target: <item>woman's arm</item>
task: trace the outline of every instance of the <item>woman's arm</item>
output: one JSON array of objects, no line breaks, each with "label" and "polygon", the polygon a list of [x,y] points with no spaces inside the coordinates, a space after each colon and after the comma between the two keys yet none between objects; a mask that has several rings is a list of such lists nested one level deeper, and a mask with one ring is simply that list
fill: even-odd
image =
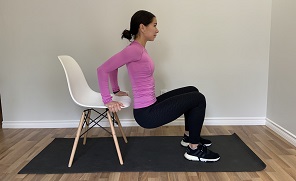
[{"label": "woman's arm", "polygon": [[109,77],[112,89],[112,92],[115,93],[120,91],[120,88],[118,84],[118,69],[115,70],[109,73]]},{"label": "woman's arm", "polygon": [[113,91],[117,91],[120,90],[118,85],[117,76],[118,72],[118,68],[130,62],[139,60],[142,56],[143,48],[140,47],[135,45],[133,46],[129,45],[131,46],[128,46],[120,52],[116,54],[110,58],[97,69],[97,73],[100,91],[102,96],[102,99],[105,105],[108,103],[112,101],[112,96],[110,95],[109,88],[109,75],[110,77],[110,83],[111,81]]}]

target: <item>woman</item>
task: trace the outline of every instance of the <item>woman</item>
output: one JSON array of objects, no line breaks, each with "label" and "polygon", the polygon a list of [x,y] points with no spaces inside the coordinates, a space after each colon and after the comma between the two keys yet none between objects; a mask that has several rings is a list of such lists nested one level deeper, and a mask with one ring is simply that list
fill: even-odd
[{"label": "woman", "polygon": [[212,144],[210,140],[202,139],[200,136],[205,114],[206,102],[204,95],[199,92],[198,89],[192,86],[185,87],[170,91],[157,97],[155,95],[155,83],[153,75],[154,70],[154,66],[153,62],[145,48],[147,41],[154,41],[159,31],[157,28],[157,18],[151,13],[144,10],[140,10],[133,15],[130,22],[130,30],[124,30],[121,39],[125,38],[132,42],[120,52],[116,54],[109,59],[97,69],[100,90],[102,95],[103,102],[108,108],[112,112],[120,111],[123,104],[119,102],[113,101],[109,91],[109,77],[113,92],[118,96],[123,96],[128,94],[119,90],[117,78],[118,68],[126,64],[132,87],[134,98],[134,107],[133,111],[135,119],[139,125],[145,128],[156,128],[172,121],[184,114],[185,120],[185,132],[180,145],[188,148],[184,155],[186,159],[196,161],[218,161],[220,158],[219,154],[212,152],[206,148]]}]

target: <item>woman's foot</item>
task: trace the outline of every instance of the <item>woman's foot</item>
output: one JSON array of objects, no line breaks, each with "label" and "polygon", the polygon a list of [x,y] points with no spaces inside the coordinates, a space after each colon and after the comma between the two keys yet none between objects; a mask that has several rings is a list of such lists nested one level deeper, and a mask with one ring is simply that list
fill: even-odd
[{"label": "woman's foot", "polygon": [[185,158],[192,161],[212,162],[215,162],[219,160],[220,159],[220,155],[217,153],[213,152],[210,150],[204,145],[198,145],[196,149],[191,149],[190,146],[187,146],[187,149],[184,155]]},{"label": "woman's foot", "polygon": [[[185,133],[181,142],[181,145],[185,147],[187,147],[189,144],[189,135],[188,137]],[[208,147],[212,145],[212,142],[209,140],[205,139],[201,137],[200,138],[200,144],[204,145]]]}]

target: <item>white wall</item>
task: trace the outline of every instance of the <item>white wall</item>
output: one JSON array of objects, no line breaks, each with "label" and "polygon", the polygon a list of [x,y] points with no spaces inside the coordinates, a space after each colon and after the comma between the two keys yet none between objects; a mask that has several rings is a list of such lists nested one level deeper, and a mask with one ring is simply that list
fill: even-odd
[{"label": "white wall", "polygon": [[[174,0],[151,1],[137,0],[118,1],[114,0],[105,1],[89,0],[84,1],[74,0],[54,0],[48,1],[28,0],[24,1],[18,0],[0,0],[0,91],[2,98],[4,125],[25,125],[29,122],[62,122],[68,120],[79,120],[82,109],[73,103],[68,92],[64,72],[57,58],[61,54],[68,54],[75,58],[81,66],[90,85],[94,90],[98,90],[96,74],[96,68],[108,58],[126,46],[129,42],[120,39],[120,34],[125,28],[129,28],[129,20],[133,13],[141,8],[151,11],[157,16],[160,32],[156,41],[147,45],[147,49],[157,65],[155,74],[157,94],[161,88],[171,89],[187,85],[195,85],[206,95],[208,103],[206,118],[211,119],[259,119],[266,118],[270,31],[271,17],[271,0],[223,0],[215,1],[193,0],[182,1]],[[131,90],[126,70],[123,67],[120,71],[120,82],[122,89]],[[132,110],[128,109],[120,113],[122,119],[133,119]]]},{"label": "white wall", "polygon": [[295,110],[296,100],[296,50],[296,23],[295,19],[296,15],[296,1],[292,0],[287,0],[283,1],[279,0],[273,0],[272,9],[271,43],[270,48],[270,59],[269,76],[267,118],[288,131],[296,136]]}]

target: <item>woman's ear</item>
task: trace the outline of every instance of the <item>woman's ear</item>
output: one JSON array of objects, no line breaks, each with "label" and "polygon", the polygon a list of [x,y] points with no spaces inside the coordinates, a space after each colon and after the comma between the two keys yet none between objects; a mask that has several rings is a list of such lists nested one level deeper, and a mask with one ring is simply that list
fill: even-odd
[{"label": "woman's ear", "polygon": [[140,31],[143,32],[144,32],[146,27],[144,26],[146,25],[140,24]]}]

